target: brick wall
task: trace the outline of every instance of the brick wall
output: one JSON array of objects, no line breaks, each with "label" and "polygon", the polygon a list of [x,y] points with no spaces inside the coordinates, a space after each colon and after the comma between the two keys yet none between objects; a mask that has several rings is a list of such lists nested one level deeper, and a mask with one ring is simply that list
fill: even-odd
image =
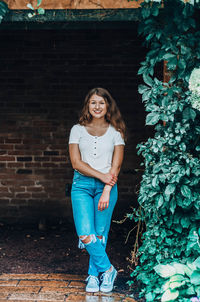
[{"label": "brick wall", "polygon": [[137,75],[139,64],[144,58],[145,50],[142,46],[142,39],[137,37],[137,24],[132,23],[124,28],[111,26],[85,28],[62,30],[5,30],[0,31],[0,144],[0,221],[14,222],[18,221],[33,222],[44,216],[52,220],[63,219],[71,219],[71,209],[70,198],[65,196],[65,185],[71,183],[72,171],[67,149],[68,145],[68,137],[71,126],[75,123],[84,98],[89,89],[99,86],[107,88],[116,100],[128,126],[129,135],[125,153],[125,158],[119,181],[119,201],[115,211],[114,217],[122,217],[130,207],[136,205],[136,198],[135,191],[140,180],[141,172],[135,172],[134,168],[140,168],[139,164],[140,160],[136,153],[136,145],[147,138],[152,130],[144,126],[145,113],[141,98],[137,92],[137,86],[141,80]]}]

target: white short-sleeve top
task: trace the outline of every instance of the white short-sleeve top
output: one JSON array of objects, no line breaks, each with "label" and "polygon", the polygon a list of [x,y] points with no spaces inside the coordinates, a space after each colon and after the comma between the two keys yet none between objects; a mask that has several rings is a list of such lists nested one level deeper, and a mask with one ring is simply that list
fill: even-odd
[{"label": "white short-sleeve top", "polygon": [[101,136],[94,136],[88,133],[85,127],[79,124],[77,124],[72,127],[70,134],[69,140],[69,144],[78,144],[81,155],[81,160],[88,164],[93,168],[103,173],[108,173],[111,167],[114,148],[114,146],[119,145],[126,145],[122,137],[120,132],[115,129],[111,124],[105,133]]}]

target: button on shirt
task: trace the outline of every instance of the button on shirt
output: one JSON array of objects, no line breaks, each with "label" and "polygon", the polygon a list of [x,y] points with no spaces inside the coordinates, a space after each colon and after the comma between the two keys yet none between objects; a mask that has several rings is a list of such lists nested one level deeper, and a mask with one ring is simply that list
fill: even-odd
[{"label": "button on shirt", "polygon": [[113,126],[110,125],[104,135],[100,136],[94,136],[88,133],[87,129],[79,124],[72,126],[69,139],[69,144],[78,144],[81,155],[81,159],[88,164],[93,168],[103,173],[109,172],[112,163],[112,159],[114,148],[114,146],[119,145],[125,145],[125,144],[120,132],[116,130]]}]

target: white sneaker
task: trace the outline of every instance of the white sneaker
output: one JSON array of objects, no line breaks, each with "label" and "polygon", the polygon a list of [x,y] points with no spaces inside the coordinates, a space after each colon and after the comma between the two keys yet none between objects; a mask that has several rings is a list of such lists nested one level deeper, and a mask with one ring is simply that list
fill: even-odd
[{"label": "white sneaker", "polygon": [[117,274],[117,273],[116,269],[112,266],[112,270],[110,271],[104,272],[101,277],[102,282],[100,286],[100,291],[105,292],[105,293],[108,292],[112,291],[113,289],[114,282],[116,278]]},{"label": "white sneaker", "polygon": [[97,277],[95,276],[89,275],[87,279],[85,280],[88,282],[86,286],[86,292],[98,292],[99,290],[99,281]]}]

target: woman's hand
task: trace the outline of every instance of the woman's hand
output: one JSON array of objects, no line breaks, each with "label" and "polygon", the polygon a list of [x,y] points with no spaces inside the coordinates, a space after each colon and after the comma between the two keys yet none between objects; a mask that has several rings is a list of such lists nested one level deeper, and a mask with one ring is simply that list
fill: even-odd
[{"label": "woman's hand", "polygon": [[106,190],[104,189],[101,196],[99,200],[98,206],[98,210],[101,211],[106,210],[104,209],[108,208],[109,204],[110,194],[110,190]]},{"label": "woman's hand", "polygon": [[113,186],[114,186],[117,181],[117,176],[113,174],[109,173],[104,173],[106,174],[102,174],[102,176],[100,180],[106,184]]}]

